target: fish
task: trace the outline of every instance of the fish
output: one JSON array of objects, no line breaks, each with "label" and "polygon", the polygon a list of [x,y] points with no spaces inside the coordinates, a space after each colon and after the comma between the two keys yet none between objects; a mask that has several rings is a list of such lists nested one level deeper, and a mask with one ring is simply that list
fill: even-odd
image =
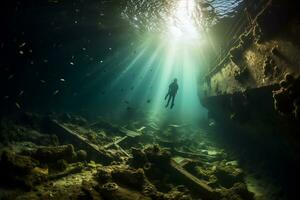
[{"label": "fish", "polygon": [[8,78],[8,80],[12,79],[14,76],[14,74],[11,74]]},{"label": "fish", "polygon": [[235,115],[237,114],[233,113],[231,114],[230,115],[230,119],[232,120],[237,116]]},{"label": "fish", "polygon": [[215,122],[214,121],[210,121],[209,124],[210,128],[211,127],[215,126]]},{"label": "fish", "polygon": [[25,46],[27,44],[25,42],[20,45],[18,46],[21,48]]},{"label": "fish", "polygon": [[19,103],[17,101],[15,104],[18,109],[21,109],[21,107]]},{"label": "fish", "polygon": [[59,92],[59,90],[55,90],[53,93],[53,95],[57,95]]}]

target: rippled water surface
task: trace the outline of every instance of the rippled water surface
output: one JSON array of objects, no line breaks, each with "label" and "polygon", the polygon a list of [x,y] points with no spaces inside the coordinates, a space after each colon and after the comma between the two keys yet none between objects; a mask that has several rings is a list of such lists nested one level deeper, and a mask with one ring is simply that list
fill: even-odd
[{"label": "rippled water surface", "polygon": [[130,0],[126,2],[124,12],[123,10],[122,16],[126,19],[136,28],[142,30],[154,31],[158,31],[165,30],[165,27],[171,24],[180,28],[180,24],[186,23],[183,20],[189,21],[193,21],[191,23],[196,24],[198,28],[207,28],[218,21],[220,19],[226,16],[233,16],[236,12],[236,10],[243,0],[209,0],[205,1],[193,0]]}]

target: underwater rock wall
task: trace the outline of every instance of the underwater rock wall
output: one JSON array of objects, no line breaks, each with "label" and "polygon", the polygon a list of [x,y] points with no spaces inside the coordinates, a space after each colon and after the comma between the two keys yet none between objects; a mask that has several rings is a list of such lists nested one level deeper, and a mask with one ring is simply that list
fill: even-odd
[{"label": "underwater rock wall", "polygon": [[236,46],[232,47],[224,58],[217,66],[213,66],[207,75],[203,84],[204,92],[205,96],[201,100],[203,105],[209,110],[209,116],[221,124],[230,127],[232,131],[245,138],[255,141],[264,146],[264,148],[280,152],[282,150],[274,150],[274,143],[283,143],[279,146],[292,146],[292,152],[299,152],[299,139],[296,126],[299,119],[299,97],[300,54],[299,37],[300,32],[299,15],[296,3],[277,1],[272,0],[267,2],[258,14],[251,21],[245,32],[240,36]]},{"label": "underwater rock wall", "polygon": [[[300,60],[299,56],[300,51],[299,46],[299,40],[297,36],[300,32],[299,17],[286,12],[292,12],[289,6],[283,4],[272,0],[271,4],[266,7],[252,22],[249,27],[239,38],[238,44],[232,48],[222,61],[216,66],[214,66],[206,78],[205,89],[207,95],[211,96],[223,94],[231,94],[240,91],[244,91],[251,88],[256,88],[279,83],[284,77],[286,73],[291,73],[297,77],[300,71],[299,68]],[[288,19],[285,15],[290,16]],[[281,8],[279,12],[279,7]]]}]

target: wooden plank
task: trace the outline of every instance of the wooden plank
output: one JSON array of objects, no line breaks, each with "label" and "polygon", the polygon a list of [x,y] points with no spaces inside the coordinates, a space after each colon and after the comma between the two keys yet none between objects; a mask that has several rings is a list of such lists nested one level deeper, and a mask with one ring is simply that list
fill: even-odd
[{"label": "wooden plank", "polygon": [[104,145],[104,149],[107,149],[113,146],[118,145],[118,143],[122,142],[122,141],[127,139],[128,136],[125,136],[121,138],[108,144]]},{"label": "wooden plank", "polygon": [[97,145],[91,143],[85,138],[73,131],[69,129],[55,120],[53,120],[49,119],[47,123],[47,128],[53,133],[57,135],[60,140],[61,141],[65,141],[72,144],[77,147],[77,148],[86,150],[88,154],[88,158],[95,161],[99,162],[102,164],[107,165],[105,164],[110,164],[111,161],[113,161],[113,157],[106,153],[104,149],[100,149]]},{"label": "wooden plank", "polygon": [[193,192],[197,193],[203,197],[203,199],[212,200],[216,200],[218,199],[215,191],[203,181],[194,176],[187,171],[183,168],[175,161],[172,159],[171,158],[170,165],[171,167],[174,175],[178,177],[177,178],[183,181],[186,186],[188,186]]},{"label": "wooden plank", "polygon": [[119,130],[123,133],[127,135],[126,136],[130,137],[134,137],[132,138],[140,136],[143,134],[130,130],[127,129],[123,127]]},{"label": "wooden plank", "polygon": [[176,155],[188,158],[196,159],[204,161],[214,161],[218,158],[215,156],[209,155],[201,153],[186,152],[178,150],[175,148],[171,149],[171,150],[174,155]]}]

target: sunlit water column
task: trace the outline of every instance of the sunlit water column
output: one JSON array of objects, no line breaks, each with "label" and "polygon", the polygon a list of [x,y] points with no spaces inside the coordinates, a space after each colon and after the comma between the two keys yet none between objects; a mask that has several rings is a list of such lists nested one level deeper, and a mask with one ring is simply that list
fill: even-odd
[{"label": "sunlit water column", "polygon": [[[179,0],[175,6],[173,11],[166,26],[166,35],[162,39],[165,53],[163,58],[161,58],[163,61],[160,67],[160,71],[159,86],[154,101],[151,117],[158,119],[165,116],[167,119],[174,118],[174,116],[181,121],[188,123],[196,123],[206,116],[206,110],[201,106],[198,94],[197,77],[199,77],[200,70],[203,63],[201,63],[201,39],[202,41],[201,33],[197,27],[193,16],[196,11],[196,5],[195,0]],[[173,81],[174,77],[178,79],[179,88],[174,107],[172,110],[164,108],[165,103],[163,99],[168,89],[169,84]]]}]

